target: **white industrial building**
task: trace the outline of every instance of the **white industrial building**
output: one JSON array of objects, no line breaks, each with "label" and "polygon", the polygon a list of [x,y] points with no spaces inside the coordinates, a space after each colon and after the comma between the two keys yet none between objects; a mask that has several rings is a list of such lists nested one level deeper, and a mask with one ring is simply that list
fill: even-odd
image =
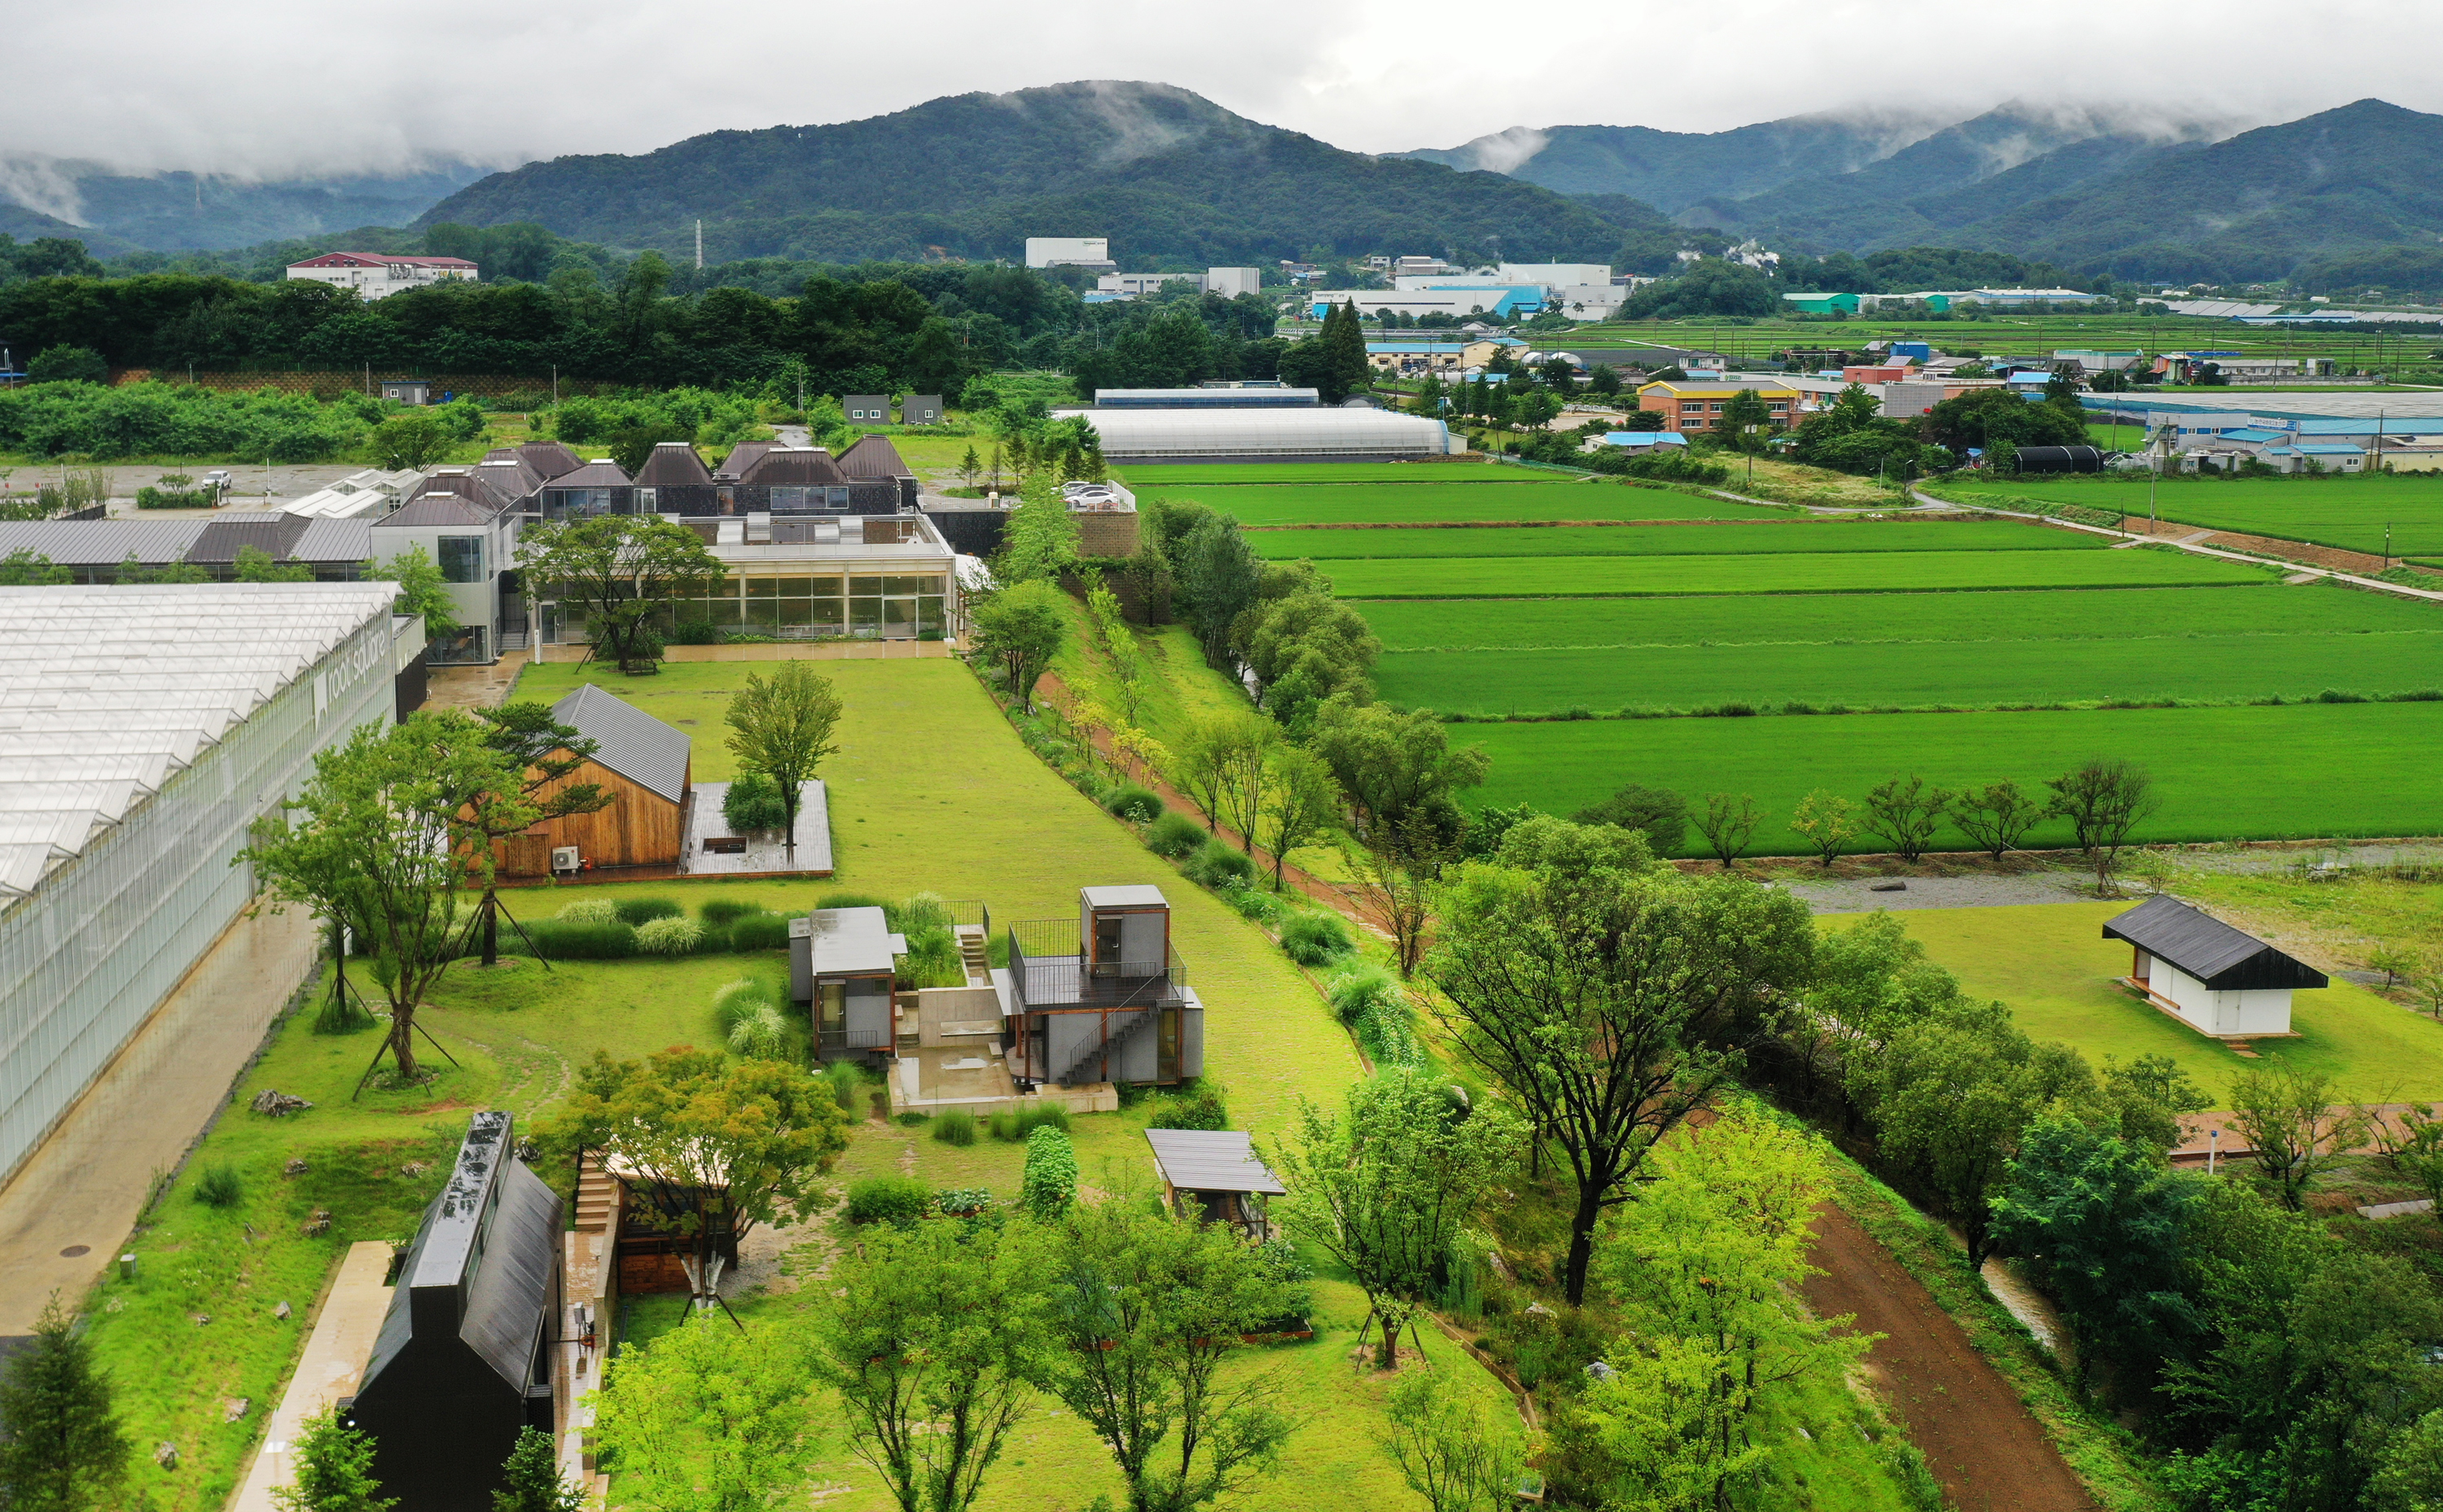
[{"label": "white industrial building", "polygon": [[1255,295],[1261,289],[1260,269],[1249,267],[1213,267],[1201,274],[1177,272],[1108,273],[1098,277],[1096,293],[1134,298],[1157,293],[1166,283],[1185,281],[1200,293],[1216,293],[1227,298],[1242,294]]},{"label": "white industrial building", "polygon": [[1097,237],[1086,238],[1029,237],[1024,242],[1024,265],[1038,269],[1060,266],[1077,266],[1099,272],[1116,271],[1118,265],[1110,257],[1108,238]]},{"label": "white industrial building", "polygon": [[1103,456],[1112,464],[1397,461],[1457,454],[1465,451],[1465,439],[1436,419],[1358,406],[1325,408],[1147,409],[1064,410],[1056,415],[1088,417],[1100,437]]},{"label": "white industrial building", "polygon": [[356,291],[366,301],[451,280],[474,281],[479,275],[478,264],[461,258],[353,252],[331,252],[286,265],[286,279],[321,282]]},{"label": "white industrial building", "polygon": [[2329,977],[2274,947],[2167,895],[2161,895],[2103,923],[2103,937],[2130,943],[2134,960],[2125,985],[2142,993],[2151,1004],[2206,1034],[2222,1039],[2289,1035],[2294,990],[2327,988]]},{"label": "white industrial building", "polygon": [[395,715],[398,674],[413,667],[425,641],[419,622],[392,615],[394,590],[382,582],[0,588],[0,643],[9,672],[0,683],[0,1180],[12,1173],[255,895],[250,867],[231,863],[248,843],[249,827],[301,791],[317,752]]}]

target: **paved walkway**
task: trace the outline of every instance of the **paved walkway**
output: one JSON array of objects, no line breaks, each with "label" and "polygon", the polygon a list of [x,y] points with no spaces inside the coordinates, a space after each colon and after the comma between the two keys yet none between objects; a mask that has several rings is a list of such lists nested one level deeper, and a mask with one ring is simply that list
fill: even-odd
[{"label": "paved walkway", "polygon": [[236,920],[164,1001],[0,1193],[0,1338],[28,1335],[51,1293],[78,1302],[121,1251],[156,1181],[174,1170],[226,1100],[279,1012],[313,966],[318,939],[310,919],[293,911]]},{"label": "paved walkway", "polygon": [[293,1447],[306,1418],[354,1392],[372,1353],[394,1292],[384,1282],[392,1253],[387,1242],[353,1243],[319,1309],[303,1352],[229,1512],[276,1512],[272,1488],[292,1484],[294,1471]]}]

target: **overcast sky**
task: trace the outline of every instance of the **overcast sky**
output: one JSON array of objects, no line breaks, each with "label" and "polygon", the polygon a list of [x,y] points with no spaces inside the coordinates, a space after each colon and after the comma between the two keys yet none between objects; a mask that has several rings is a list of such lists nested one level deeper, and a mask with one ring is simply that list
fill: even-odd
[{"label": "overcast sky", "polygon": [[2342,0],[2308,8],[2259,0],[2126,0],[2113,5],[1893,0],[1751,0],[1706,6],[1556,0],[1514,9],[1433,0],[1316,0],[1290,9],[959,0],[859,7],[748,0],[700,8],[621,0],[431,0],[405,9],[267,0],[172,7],[151,0],[9,1],[0,22],[11,64],[0,99],[0,159],[98,158],[129,170],[192,169],[258,177],[403,167],[419,158],[461,158],[500,167],[564,153],[645,151],[705,130],[852,120],[945,95],[1093,78],[1159,80],[1198,91],[1237,112],[1364,152],[1451,145],[1507,127],[1594,122],[1707,132],[1787,115],[1869,105],[1974,111],[2014,97],[2265,122],[2375,95],[2421,110],[2443,110],[2443,75],[2434,69],[2443,11],[2433,0]]}]

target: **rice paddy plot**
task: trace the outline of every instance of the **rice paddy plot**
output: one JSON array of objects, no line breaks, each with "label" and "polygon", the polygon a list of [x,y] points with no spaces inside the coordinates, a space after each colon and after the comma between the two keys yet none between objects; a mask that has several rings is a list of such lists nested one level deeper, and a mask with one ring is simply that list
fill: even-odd
[{"label": "rice paddy plot", "polygon": [[1754,645],[2086,639],[2173,638],[2156,649],[2177,656],[2179,636],[2259,633],[2343,635],[2443,628],[2443,608],[2320,583],[2313,585],[2253,584],[2235,586],[2098,590],[2072,593],[2007,591],[1971,595],[1883,594],[1761,595],[1739,599],[1368,601],[1358,607],[1378,638],[1393,651]]},{"label": "rice paddy plot", "polygon": [[1723,556],[1564,556],[1358,560],[1336,562],[1329,574],[1343,598],[1499,598],[1960,591],[1964,590],[2119,588],[2266,581],[2269,569],[2162,550],[1911,552]]},{"label": "rice paddy plot", "polygon": [[1320,525],[1387,525],[1482,521],[1589,521],[1660,519],[1789,519],[1791,511],[1739,504],[1674,490],[1603,483],[1573,483],[1559,487],[1522,489],[1507,483],[1441,483],[1422,482],[1269,485],[1161,486],[1141,489],[1140,503],[1159,500],[1200,502],[1255,528]]},{"label": "rice paddy plot", "polygon": [[1448,482],[1520,483],[1570,482],[1568,475],[1517,466],[1475,461],[1455,460],[1397,463],[1321,463],[1211,464],[1124,465],[1113,473],[1133,489],[1161,489],[1211,484],[1322,484]]},{"label": "rice paddy plot", "polygon": [[[2369,553],[2383,552],[2389,526],[2393,556],[2443,555],[2443,473],[2323,478],[2187,479],[2153,484],[2153,510],[2160,519],[2227,531],[2313,542]],[[2149,510],[2148,480],[2011,477],[1947,480],[1928,486],[1931,494],[1966,502],[1991,502],[2005,508],[2012,497],[2144,516]]]},{"label": "rice paddy plot", "polygon": [[1374,673],[1379,695],[1391,704],[1484,716],[1713,708],[1729,702],[1768,709],[1797,702],[1815,708],[1992,708],[2011,705],[2158,701],[2232,701],[2272,696],[2305,701],[2331,689],[2366,697],[2443,688],[2443,617],[2431,631],[2367,635],[2250,634],[2130,640],[1915,642],[1837,645],[1746,645],[1614,647],[1589,649],[1400,651],[1382,656]]},{"label": "rice paddy plot", "polygon": [[1515,556],[1708,556],[1991,551],[2103,551],[2111,546],[2107,537],[2009,521],[1857,521],[1788,519],[1770,522],[1663,524],[1651,526],[1439,527],[1257,532],[1247,539],[1258,556],[1273,559],[1377,559]]},{"label": "rice paddy plot", "polygon": [[[2032,787],[2093,756],[2127,756],[2149,769],[2164,803],[2139,829],[2147,842],[2443,834],[2443,786],[2432,781],[2433,749],[2443,737],[2443,702],[2140,709],[1495,723],[1453,728],[1454,744],[1480,743],[1492,758],[1491,775],[1468,801],[1569,813],[1634,782],[1675,790],[1696,804],[1714,792],[1753,794],[1768,816],[1756,835],[1756,854],[1806,854],[1811,847],[1786,825],[1800,799],[1818,787],[1858,801],[1871,787],[1896,774],[1914,774],[1949,788],[2009,778]],[[2030,837],[2031,847],[2067,846],[2066,823],[2052,819]],[[1967,849],[1966,838],[1945,826],[1937,847]],[[1861,835],[1850,850],[1886,850],[1884,842]]]}]

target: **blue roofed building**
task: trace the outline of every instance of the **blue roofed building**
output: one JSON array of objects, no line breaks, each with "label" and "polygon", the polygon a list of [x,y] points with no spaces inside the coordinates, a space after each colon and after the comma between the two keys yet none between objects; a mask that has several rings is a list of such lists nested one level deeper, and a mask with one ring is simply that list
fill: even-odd
[{"label": "blue roofed building", "polygon": [[1581,447],[1581,451],[1591,452],[1607,447],[1640,453],[1651,452],[1659,447],[1687,446],[1685,434],[1674,431],[1633,431],[1622,430],[1589,439]]}]

